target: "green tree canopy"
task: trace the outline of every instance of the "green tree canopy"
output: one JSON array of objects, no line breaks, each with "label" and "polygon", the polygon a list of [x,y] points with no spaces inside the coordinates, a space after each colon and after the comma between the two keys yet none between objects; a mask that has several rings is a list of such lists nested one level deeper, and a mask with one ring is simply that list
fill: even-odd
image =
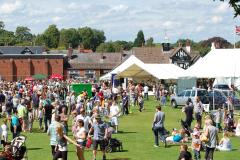
[{"label": "green tree canopy", "polygon": [[59,43],[60,35],[60,33],[56,25],[52,24],[54,25],[51,25],[45,30],[43,34],[44,34],[44,38],[45,44],[48,48],[57,48]]},{"label": "green tree canopy", "polygon": [[45,38],[43,34],[38,34],[35,39],[35,45],[43,46],[46,45],[45,42]]},{"label": "green tree canopy", "polygon": [[101,43],[97,48],[96,51],[99,52],[118,52],[122,51],[122,45],[121,45],[118,43],[110,41],[110,42]]},{"label": "green tree canopy", "polygon": [[150,38],[146,40],[146,46],[155,46],[154,41],[154,40],[151,36]]},{"label": "green tree canopy", "polygon": [[4,22],[2,21],[0,21],[0,30],[3,30],[5,26]]},{"label": "green tree canopy", "polygon": [[85,49],[93,49],[91,50],[96,51],[97,46],[104,42],[106,38],[103,31],[98,30],[94,29],[92,29],[89,27],[85,27],[83,28],[79,28],[78,30],[82,45],[83,45]]},{"label": "green tree canopy", "polygon": [[14,37],[14,32],[9,31],[2,29],[0,31],[0,44],[1,46],[6,45],[6,46],[10,45],[14,45],[16,42],[15,35]]},{"label": "green tree canopy", "polygon": [[33,37],[32,33],[31,35],[31,30],[27,27],[21,26],[19,26],[16,28],[15,35],[17,43],[30,42],[32,41]]},{"label": "green tree canopy", "polygon": [[137,36],[134,41],[134,47],[140,47],[144,45],[145,45],[145,41],[144,34],[142,30],[140,30],[137,34]]},{"label": "green tree canopy", "polygon": [[79,45],[80,41],[80,38],[78,33],[76,29],[72,28],[68,29],[62,29],[60,32],[60,46],[64,46],[67,49],[69,46],[70,45],[74,48],[75,48]]}]

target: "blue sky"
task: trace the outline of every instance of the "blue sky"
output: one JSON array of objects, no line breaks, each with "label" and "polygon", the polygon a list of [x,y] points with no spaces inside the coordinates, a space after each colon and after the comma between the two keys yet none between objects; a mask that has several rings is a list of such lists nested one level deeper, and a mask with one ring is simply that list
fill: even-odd
[{"label": "blue sky", "polygon": [[[64,28],[75,28],[87,26],[102,30],[104,31],[107,38],[107,40],[120,40],[133,41],[138,31],[143,30],[146,38],[153,37],[155,42],[162,42],[166,32],[171,42],[175,42],[178,38],[189,38],[197,41],[205,39],[215,36],[221,36],[231,42],[234,42],[233,34],[235,25],[240,25],[239,18],[233,18],[233,10],[226,3],[210,0],[87,0],[43,0],[39,1],[35,0],[0,0],[0,20],[5,22],[6,29],[14,31],[17,26],[28,26],[34,34],[41,33],[51,24],[56,24],[59,29]],[[240,40],[239,36],[236,40]]]}]

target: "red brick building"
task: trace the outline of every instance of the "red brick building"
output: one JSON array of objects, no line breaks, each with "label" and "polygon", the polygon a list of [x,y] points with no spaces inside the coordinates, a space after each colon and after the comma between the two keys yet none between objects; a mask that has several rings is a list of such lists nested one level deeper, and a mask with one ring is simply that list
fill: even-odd
[{"label": "red brick building", "polygon": [[52,74],[58,74],[63,75],[63,56],[61,55],[1,55],[0,58],[0,74],[2,79],[9,81],[14,81],[23,79],[29,76],[31,76],[35,74],[43,74],[49,76]]},{"label": "red brick building", "polygon": [[[63,75],[63,71],[64,59],[63,55],[53,55],[45,54],[45,53],[38,50],[34,50],[34,48],[30,49],[30,47],[7,47],[0,47],[0,73],[1,79],[3,79],[9,81],[14,81],[23,79],[29,76],[31,76],[35,74],[43,74],[49,76],[52,74],[59,74]],[[34,53],[33,51],[37,52],[39,53]],[[21,48],[23,49],[18,49]]]}]

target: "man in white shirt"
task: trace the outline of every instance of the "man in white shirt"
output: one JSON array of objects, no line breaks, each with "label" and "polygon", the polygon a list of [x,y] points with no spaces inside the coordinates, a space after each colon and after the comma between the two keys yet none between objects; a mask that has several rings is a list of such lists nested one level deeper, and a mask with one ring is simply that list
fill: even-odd
[{"label": "man in white shirt", "polygon": [[149,88],[146,84],[144,87],[144,98],[148,100],[148,94]]},{"label": "man in white shirt", "polygon": [[111,107],[110,106],[110,111],[109,116],[111,125],[114,127],[115,131],[116,134],[118,131],[118,117],[121,111],[120,111],[119,107],[115,101],[113,101]]}]

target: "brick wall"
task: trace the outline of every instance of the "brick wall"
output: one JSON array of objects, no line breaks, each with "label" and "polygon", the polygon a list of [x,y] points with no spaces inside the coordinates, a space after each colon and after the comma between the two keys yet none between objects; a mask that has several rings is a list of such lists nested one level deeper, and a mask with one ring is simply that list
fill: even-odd
[{"label": "brick wall", "polygon": [[63,59],[42,59],[24,58],[12,59],[14,58],[8,59],[1,58],[0,61],[0,74],[3,79],[9,81],[14,81],[26,78],[27,77],[36,74],[44,74],[49,76],[54,73],[55,74],[59,74],[63,75]]}]

